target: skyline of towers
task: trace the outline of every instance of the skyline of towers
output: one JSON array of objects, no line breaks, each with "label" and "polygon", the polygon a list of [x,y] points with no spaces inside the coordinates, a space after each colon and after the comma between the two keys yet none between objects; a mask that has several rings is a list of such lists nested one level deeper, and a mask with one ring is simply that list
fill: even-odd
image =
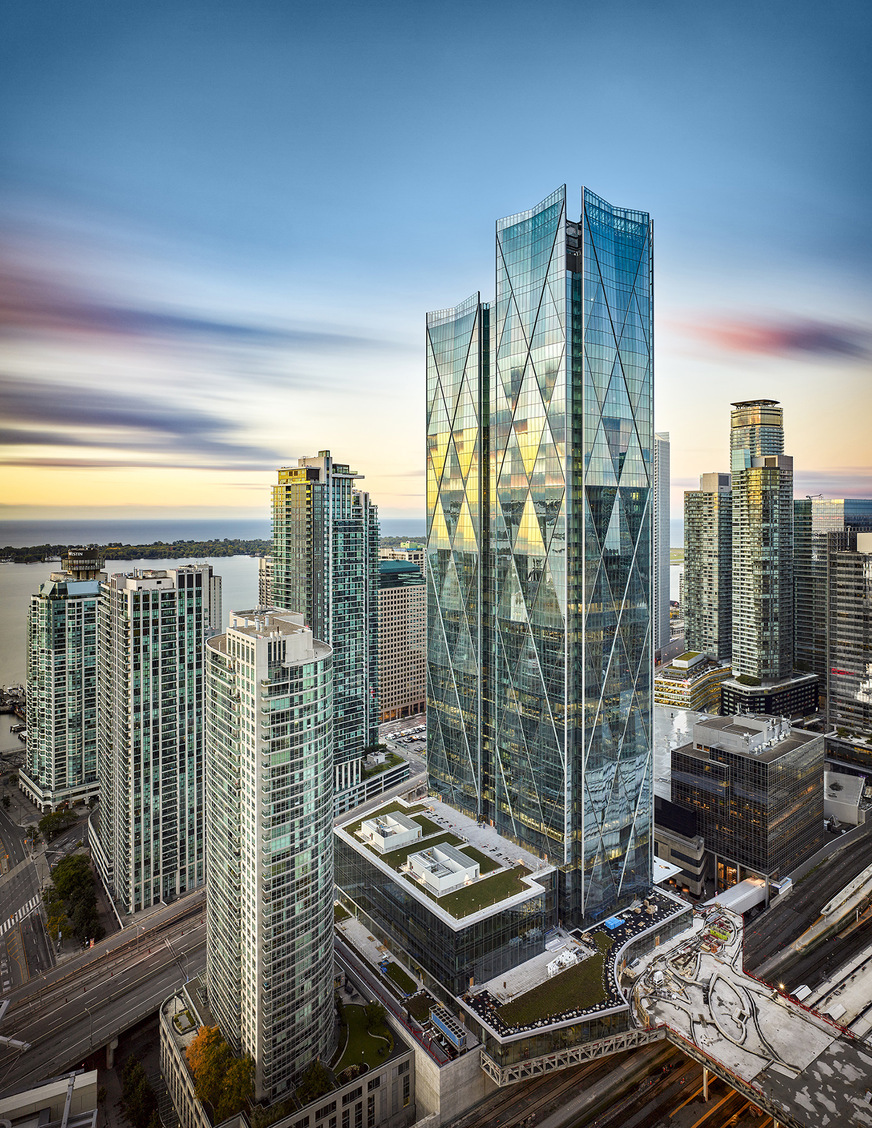
[{"label": "skyline of towers", "polygon": [[670,641],[671,634],[670,621],[670,556],[671,536],[670,513],[670,432],[661,432],[654,435],[653,537],[654,617],[654,648],[657,652]]},{"label": "skyline of towers", "polygon": [[59,572],[54,572],[30,599],[28,618],[27,672],[27,735],[24,767],[19,772],[19,786],[42,811],[53,811],[60,803],[87,800],[98,793],[97,742],[97,611],[100,593],[101,561],[98,549],[68,549]]},{"label": "skyline of towers", "polygon": [[262,607],[231,613],[228,631],[206,643],[206,855],[209,884],[207,903],[207,980],[210,1006],[226,1039],[236,1053],[248,1054],[255,1062],[255,1099],[271,1102],[287,1090],[300,1070],[319,1057],[329,1061],[334,1035],[333,980],[333,651],[304,625],[303,615]]},{"label": "skyline of towers", "polygon": [[613,207],[583,188],[580,219],[567,219],[565,186],[528,211],[498,221],[496,298],[483,304],[479,294],[427,317],[428,759],[431,786],[449,803],[485,821],[561,867],[560,914],[565,922],[593,919],[651,887],[651,727],[653,406],[651,221],[646,213]]},{"label": "skyline of towers", "polygon": [[354,804],[364,750],[378,741],[378,512],[368,493],[354,487],[362,475],[333,459],[328,449],[313,457],[298,458],[296,465],[278,469],[278,483],[272,487],[272,602],[279,608],[302,613],[313,634],[333,647],[335,787],[338,810]]},{"label": "skyline of towers", "polygon": [[143,569],[112,575],[102,584],[98,610],[98,762],[101,800],[89,835],[94,859],[107,888],[129,914],[199,886],[204,881],[203,806],[203,728],[205,640],[220,623],[220,580],[205,563],[164,570]]}]

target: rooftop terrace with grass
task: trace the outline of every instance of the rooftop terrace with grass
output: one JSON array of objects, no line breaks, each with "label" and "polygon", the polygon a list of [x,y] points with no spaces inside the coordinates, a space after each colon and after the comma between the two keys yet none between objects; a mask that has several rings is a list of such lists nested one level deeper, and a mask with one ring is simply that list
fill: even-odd
[{"label": "rooftop terrace with grass", "polygon": [[[554,867],[498,835],[491,827],[482,826],[434,798],[411,804],[396,798],[362,817],[350,819],[335,830],[338,838],[391,872],[392,876],[449,924],[466,926],[481,915],[502,911],[509,902],[542,896],[543,888],[536,879],[554,873]],[[392,850],[391,840],[403,843]]]},{"label": "rooftop terrace with grass", "polygon": [[627,1010],[627,999],[621,980],[623,969],[637,955],[656,946],[690,923],[691,907],[673,894],[655,888],[648,897],[587,930],[553,930],[546,951],[464,994],[463,1005],[485,1033],[500,1041],[510,1042],[533,1034],[553,1032],[620,1014]]}]

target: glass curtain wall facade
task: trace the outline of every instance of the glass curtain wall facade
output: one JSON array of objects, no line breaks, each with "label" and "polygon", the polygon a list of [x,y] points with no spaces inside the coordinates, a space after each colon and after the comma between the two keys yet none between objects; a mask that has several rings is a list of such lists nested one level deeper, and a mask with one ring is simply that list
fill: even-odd
[{"label": "glass curtain wall facade", "polygon": [[[527,212],[498,221],[496,300],[485,308],[475,296],[460,307],[428,317],[428,611],[428,730],[431,783],[446,800],[479,817],[560,867],[560,916],[566,923],[593,919],[648,888],[651,880],[652,514],[653,459],[651,226],[647,214],[612,207],[585,188],[579,221],[568,220],[564,187]],[[464,646],[452,647],[443,623],[454,614],[445,553],[446,504],[455,508],[479,537],[469,539],[465,567],[473,617],[480,630],[481,661],[459,680],[453,675]],[[475,449],[488,455],[488,476],[472,483],[451,453],[460,425],[460,399],[476,407]],[[464,383],[470,384],[468,401],[459,386],[454,409],[441,387]],[[446,728],[454,744],[446,755]]]},{"label": "glass curtain wall facade", "polygon": [[27,685],[27,740],[24,766],[18,775],[21,788],[43,811],[52,811],[62,802],[86,799],[98,793],[97,758],[97,608],[101,583],[96,579],[77,579],[71,574],[56,574],[31,598],[28,621]]},{"label": "glass curtain wall facade", "polygon": [[770,682],[791,676],[793,668],[793,458],[784,454],[783,410],[776,401],[762,399],[735,403],[731,415],[732,541],[733,561],[733,668],[735,673]]},{"label": "glass curtain wall facade", "polygon": [[672,802],[697,812],[699,832],[704,838],[707,851],[761,875],[783,876],[817,851],[824,843],[823,810],[823,737],[803,733],[801,738],[783,741],[790,748],[781,755],[761,756],[739,754],[713,746],[701,752],[690,745],[672,751]]},{"label": "glass curtain wall facade", "polygon": [[341,810],[356,802],[355,791],[360,782],[360,764],[364,749],[378,741],[379,706],[378,693],[378,511],[367,493],[353,487],[361,475],[334,461],[329,451],[321,451],[316,457],[298,458],[296,467],[281,468],[272,491],[272,602],[278,607],[301,612],[315,634],[334,649],[334,731],[337,804]]},{"label": "glass curtain wall facade", "polygon": [[204,883],[203,765],[204,650],[212,619],[210,599],[221,586],[209,565],[194,565],[170,570],[138,570],[129,575],[112,575],[102,584],[99,607],[98,746],[101,801],[91,835],[93,855],[104,882],[129,914],[173,898]]},{"label": "glass curtain wall facade", "polygon": [[684,492],[684,561],[682,604],[687,648],[728,663],[732,655],[732,498],[729,475],[715,473],[701,475],[700,490]]},{"label": "glass curtain wall facade", "polygon": [[843,499],[807,498],[794,500],[795,545],[794,556],[795,584],[795,665],[798,670],[815,673],[819,676],[822,691],[827,688],[827,632],[828,610],[827,572],[828,536],[830,532],[842,532],[846,530],[872,531],[872,499]]},{"label": "glass curtain wall facade", "polygon": [[654,452],[653,534],[654,544],[654,649],[659,650],[669,642],[671,637],[670,618],[670,541],[671,537],[670,514],[670,438],[668,432],[655,433]]},{"label": "glass curtain wall facade", "polygon": [[828,585],[829,614],[827,656],[827,719],[831,726],[868,739],[872,734],[872,533],[847,530],[829,534]]},{"label": "glass curtain wall facade", "polygon": [[446,802],[472,815],[492,819],[493,789],[482,728],[482,700],[489,687],[490,653],[482,647],[488,543],[488,430],[489,308],[476,293],[456,308],[427,314],[427,545],[426,568],[427,598],[427,679],[428,769],[432,785]]},{"label": "glass curtain wall facade", "polygon": [[208,642],[207,650],[206,772],[208,897],[207,906],[207,978],[210,1006],[228,1043],[255,1061],[255,1099],[270,1103],[287,1091],[299,1072],[317,1058],[329,1060],[334,1040],[333,971],[333,849],[332,648],[314,639],[301,616],[260,607],[248,612],[233,612],[227,633]]}]

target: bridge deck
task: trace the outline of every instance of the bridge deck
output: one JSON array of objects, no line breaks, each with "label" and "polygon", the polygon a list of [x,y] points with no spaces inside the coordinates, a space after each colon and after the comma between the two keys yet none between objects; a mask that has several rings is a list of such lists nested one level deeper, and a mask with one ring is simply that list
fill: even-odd
[{"label": "bridge deck", "polygon": [[754,1098],[781,1122],[813,1128],[836,1128],[848,1124],[872,1127],[872,1104],[866,1098],[872,1087],[872,1051],[835,1023],[807,1009],[742,971],[742,918],[720,908],[705,919],[696,918],[693,933],[677,938],[674,946],[649,963],[634,990],[634,1009],[641,1022],[665,1026],[678,1044],[683,1044],[729,1082]]}]

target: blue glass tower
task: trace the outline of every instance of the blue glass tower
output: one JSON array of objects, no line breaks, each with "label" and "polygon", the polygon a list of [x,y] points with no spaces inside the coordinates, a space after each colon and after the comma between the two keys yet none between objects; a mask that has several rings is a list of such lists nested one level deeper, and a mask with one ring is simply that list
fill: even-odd
[{"label": "blue glass tower", "polygon": [[569,220],[564,187],[533,209],[497,222],[496,300],[485,306],[476,294],[461,305],[428,316],[428,765],[432,786],[449,802],[487,822],[561,867],[560,916],[565,923],[592,920],[649,888],[651,882],[652,520],[653,451],[651,226],[648,214],[611,207],[585,188],[579,221]]}]

